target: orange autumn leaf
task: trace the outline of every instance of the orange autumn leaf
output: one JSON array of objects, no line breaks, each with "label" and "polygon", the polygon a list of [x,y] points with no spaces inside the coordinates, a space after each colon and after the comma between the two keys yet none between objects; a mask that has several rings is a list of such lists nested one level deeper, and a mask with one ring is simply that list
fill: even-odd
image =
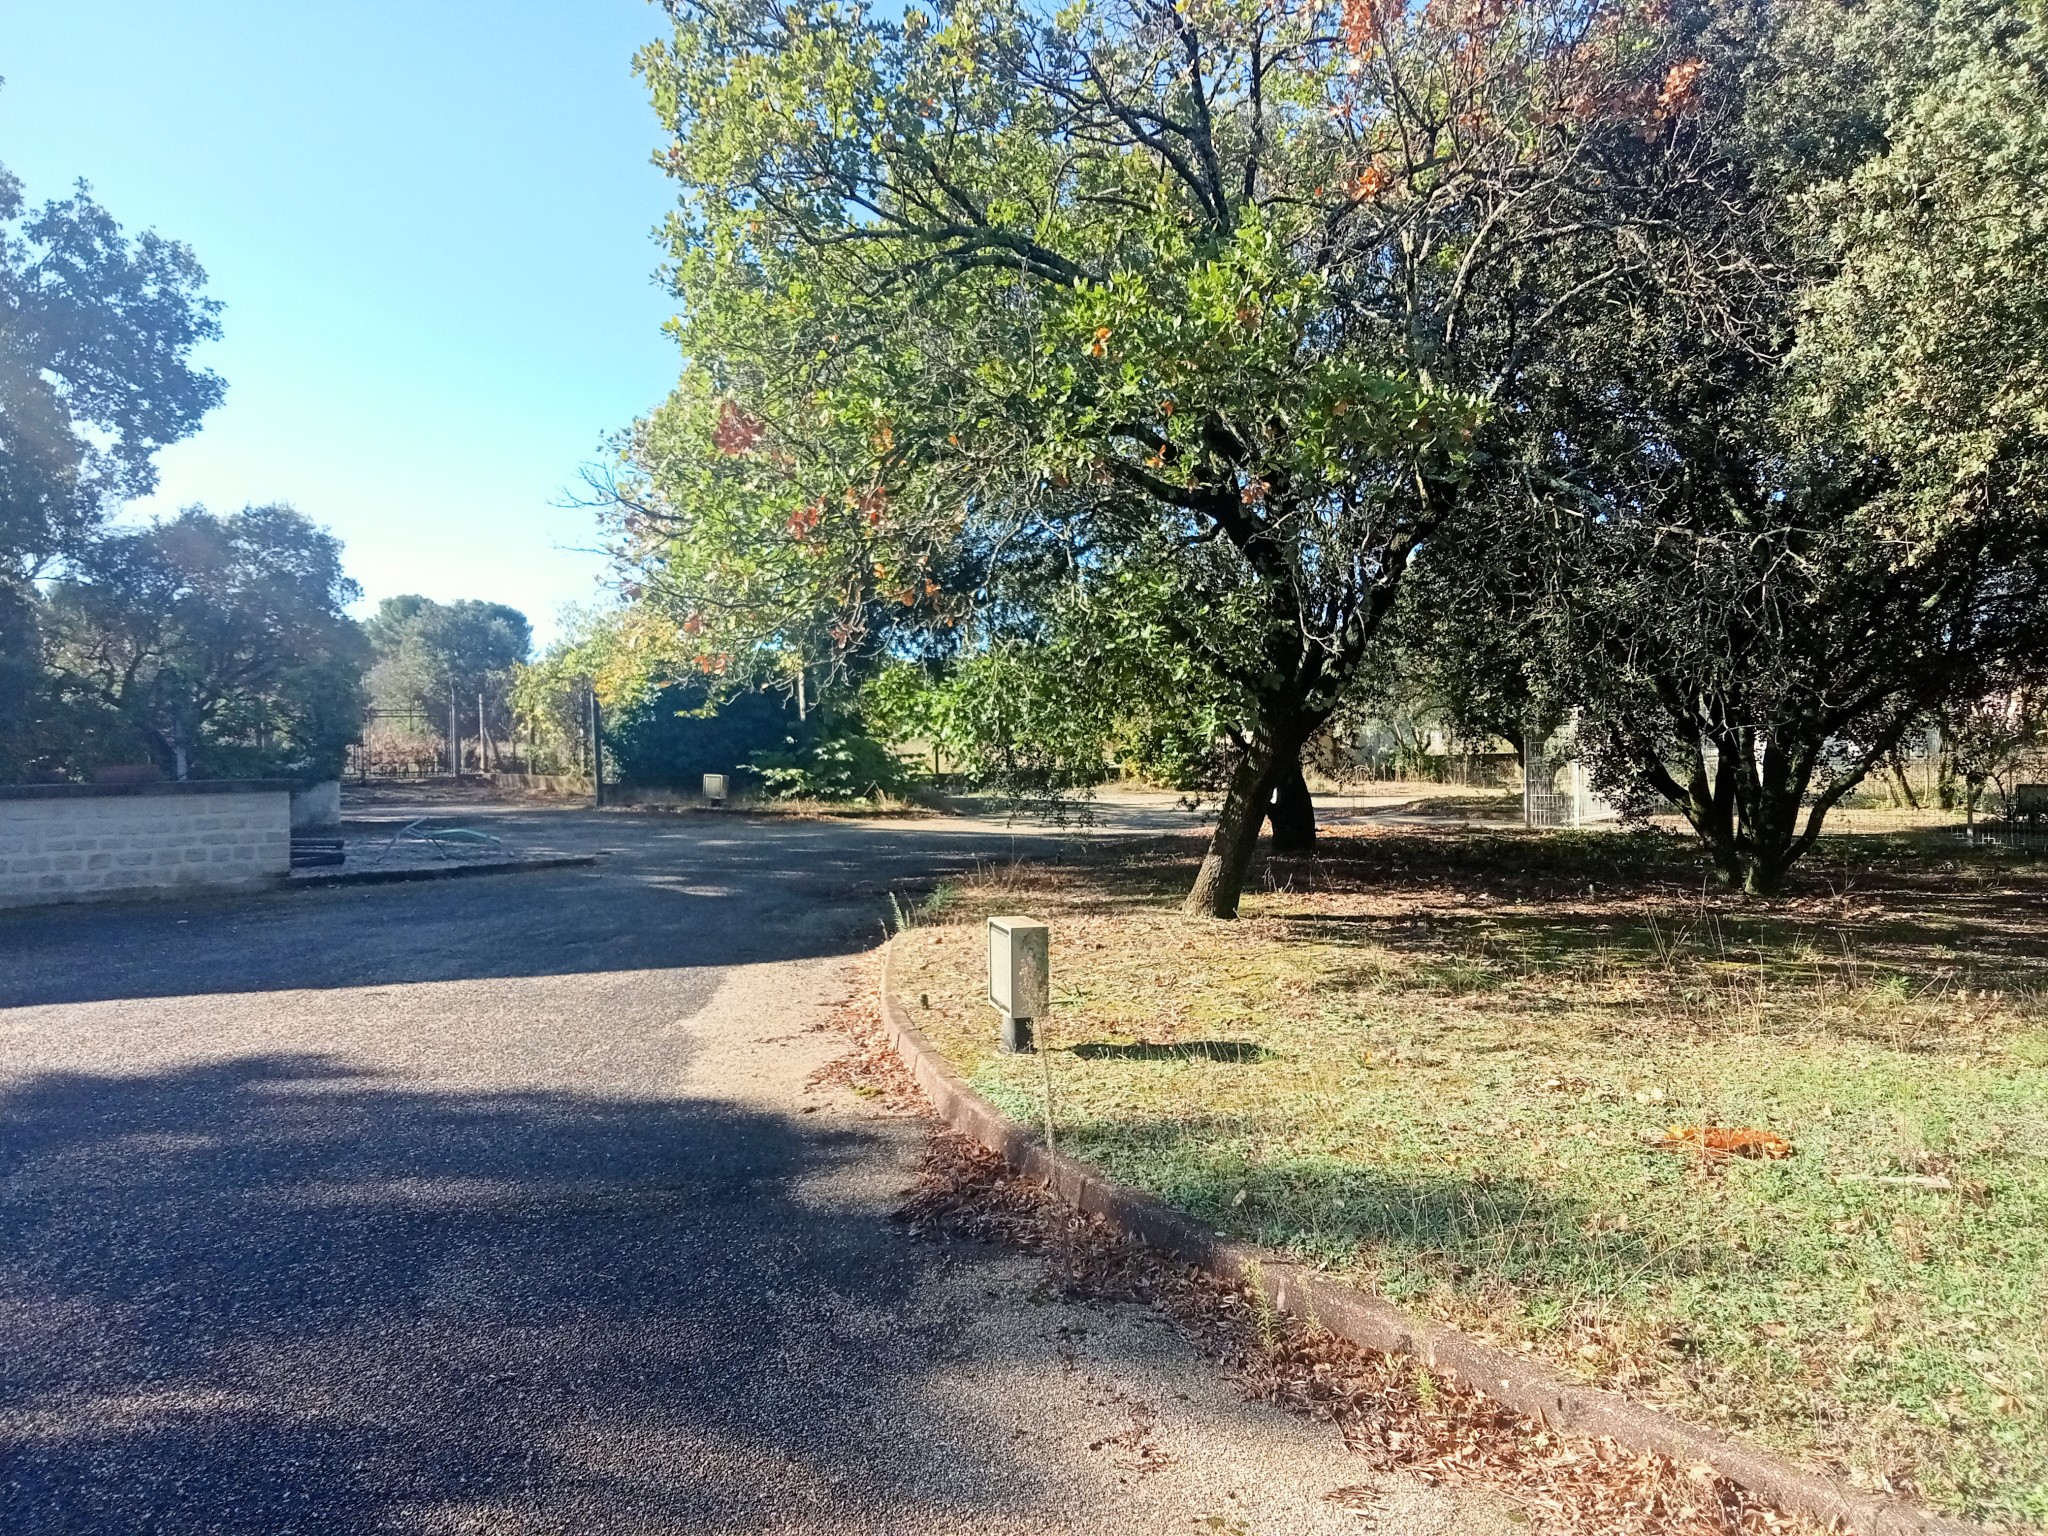
[{"label": "orange autumn leaf", "polygon": [[1712,1156],[1736,1156],[1772,1160],[1788,1158],[1793,1155],[1793,1144],[1781,1134],[1752,1127],[1691,1126],[1672,1125],[1655,1144],[1656,1149]]},{"label": "orange autumn leaf", "polygon": [[1357,197],[1369,201],[1378,197],[1392,182],[1393,176],[1377,163],[1367,166],[1357,180],[1354,190]]},{"label": "orange autumn leaf", "polygon": [[740,455],[751,449],[765,433],[765,424],[729,400],[721,402],[718,419],[712,433],[712,444],[721,455],[731,457]]},{"label": "orange autumn leaf", "polygon": [[1355,55],[1370,53],[1384,35],[1390,24],[1402,14],[1401,8],[1390,0],[1343,0],[1341,11],[1341,30],[1346,47]]},{"label": "orange autumn leaf", "polygon": [[1698,80],[1704,66],[1704,60],[1693,58],[1676,63],[1668,72],[1657,99],[1657,107],[1661,116],[1668,117],[1680,115],[1690,110],[1696,100]]}]

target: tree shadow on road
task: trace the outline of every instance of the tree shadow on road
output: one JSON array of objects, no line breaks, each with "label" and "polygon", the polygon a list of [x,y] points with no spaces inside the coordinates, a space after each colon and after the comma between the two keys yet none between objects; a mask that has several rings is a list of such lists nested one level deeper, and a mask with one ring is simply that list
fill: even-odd
[{"label": "tree shadow on road", "polygon": [[[321,1057],[254,1056],[140,1076],[43,1075],[0,1096],[0,1528],[14,1536],[83,1533],[780,1529],[814,1506],[820,1530],[843,1505],[904,1512],[1004,1502],[1007,1470],[925,1428],[917,1447],[874,1427],[906,1419],[956,1322],[929,1301],[931,1250],[904,1242],[862,1205],[818,1192],[874,1151],[874,1131],[828,1129],[722,1103],[408,1090]],[[978,1468],[957,1488],[931,1475],[938,1463]]]}]

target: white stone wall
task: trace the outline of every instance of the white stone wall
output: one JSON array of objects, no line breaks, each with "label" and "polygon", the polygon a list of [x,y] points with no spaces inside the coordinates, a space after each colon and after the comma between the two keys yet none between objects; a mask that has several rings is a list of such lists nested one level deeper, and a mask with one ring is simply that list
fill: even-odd
[{"label": "white stone wall", "polygon": [[281,788],[218,793],[107,794],[0,800],[0,907],[180,892],[262,888],[288,874],[290,855],[290,793]]}]

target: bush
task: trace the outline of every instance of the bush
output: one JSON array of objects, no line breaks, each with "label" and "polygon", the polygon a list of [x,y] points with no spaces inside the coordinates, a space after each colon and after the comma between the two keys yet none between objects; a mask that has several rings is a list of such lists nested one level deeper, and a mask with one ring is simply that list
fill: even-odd
[{"label": "bush", "polygon": [[747,774],[754,757],[803,739],[804,730],[789,699],[777,692],[741,692],[711,707],[701,685],[670,685],[641,704],[619,712],[606,726],[606,748],[623,784],[696,788],[704,773]]},{"label": "bush", "polygon": [[873,800],[907,795],[917,784],[918,775],[882,743],[854,722],[840,721],[823,726],[807,740],[790,734],[780,749],[754,753],[751,766],[769,793],[777,798],[837,801]]}]

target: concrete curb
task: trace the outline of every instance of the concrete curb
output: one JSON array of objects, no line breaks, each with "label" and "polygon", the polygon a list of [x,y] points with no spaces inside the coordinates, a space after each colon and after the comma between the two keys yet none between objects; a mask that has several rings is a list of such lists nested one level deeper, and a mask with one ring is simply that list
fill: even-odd
[{"label": "concrete curb", "polygon": [[1869,1494],[1615,1393],[1574,1382],[1529,1359],[1408,1314],[1379,1297],[1331,1282],[1271,1251],[1229,1240],[1149,1196],[1115,1184],[1076,1159],[1050,1152],[1028,1129],[1008,1119],[972,1089],[928,1043],[897,1004],[891,980],[893,941],[882,949],[880,991],[884,1023],[895,1047],[945,1124],[990,1148],[1021,1173],[1043,1182],[1069,1204],[1136,1240],[1233,1281],[1256,1284],[1279,1310],[1301,1317],[1351,1342],[1386,1353],[1408,1355],[1555,1429],[1609,1438],[1631,1449],[1662,1454],[1685,1467],[1707,1464],[1722,1476],[1778,1508],[1865,1536],[1988,1536],[1985,1528]]},{"label": "concrete curb", "polygon": [[599,861],[595,854],[518,860],[503,860],[395,869],[369,869],[288,877],[285,889],[407,883],[509,873],[550,870],[593,865]]}]

